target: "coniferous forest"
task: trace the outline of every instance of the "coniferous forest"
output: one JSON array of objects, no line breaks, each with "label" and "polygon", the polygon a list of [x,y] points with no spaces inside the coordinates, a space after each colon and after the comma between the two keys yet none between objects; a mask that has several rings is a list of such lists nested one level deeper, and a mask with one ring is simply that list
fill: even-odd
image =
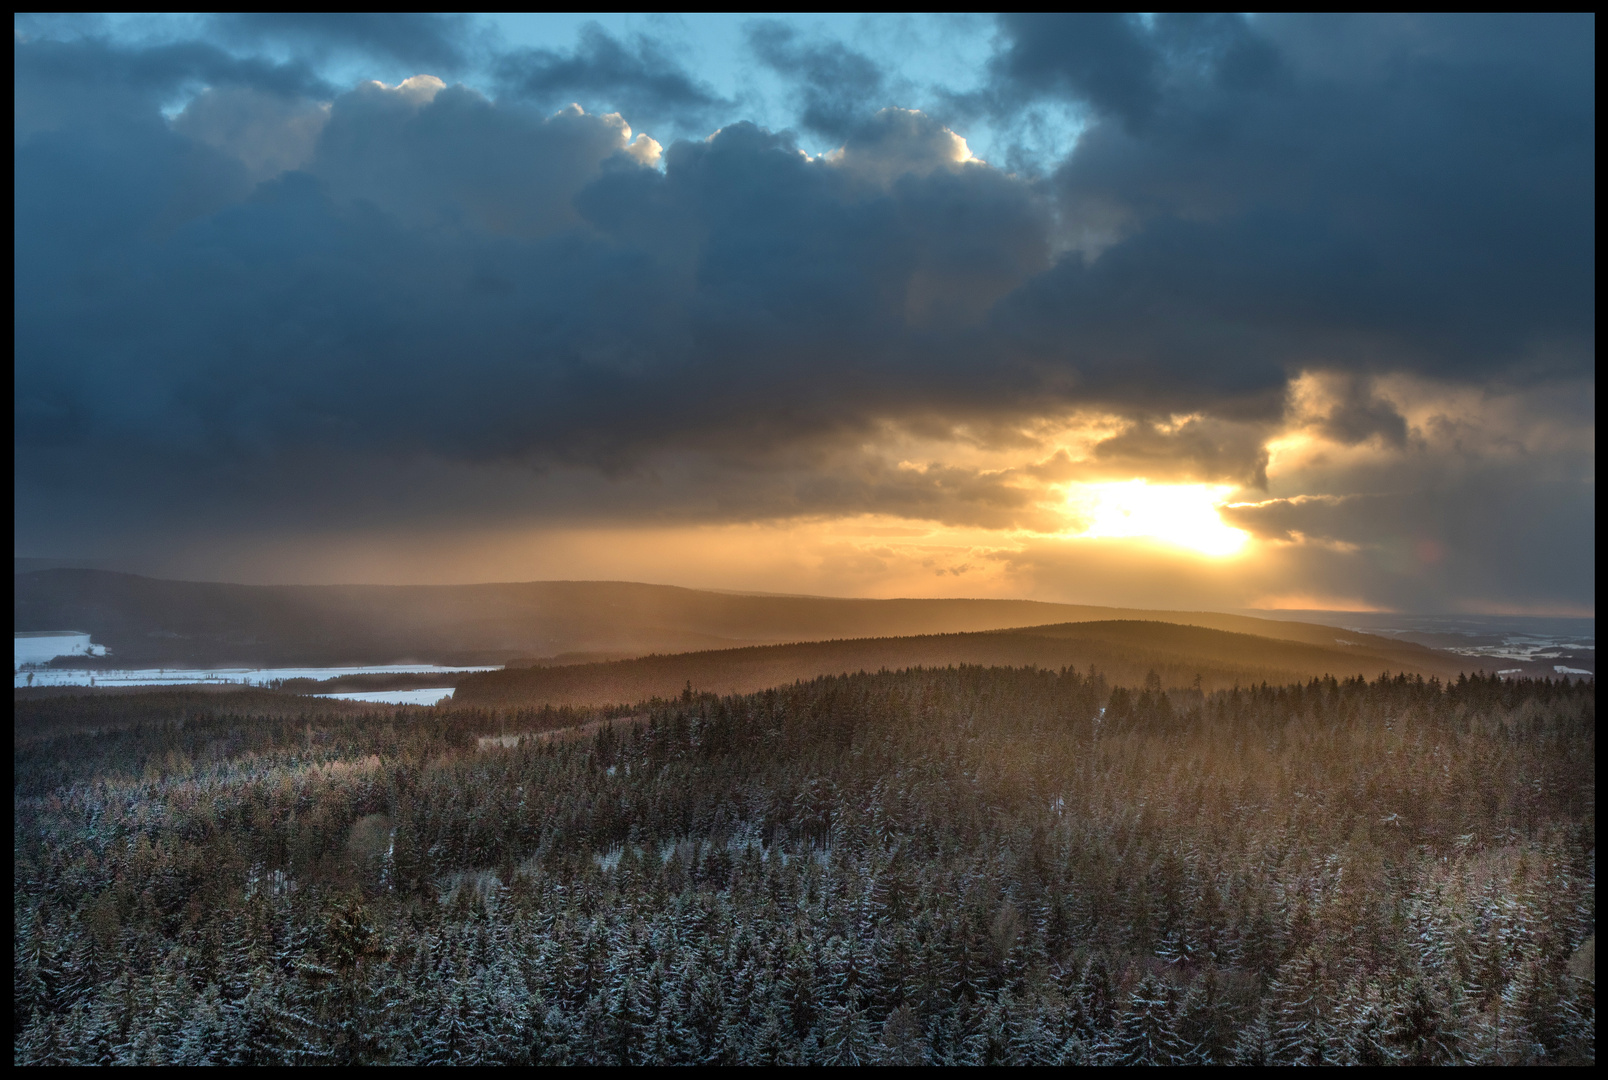
[{"label": "coniferous forest", "polygon": [[14,1061],[19,1064],[552,1063],[1318,1064],[1589,1063],[1595,1059],[1595,683],[1388,678],[1218,691],[1110,686],[1094,672],[965,667],[823,678],[746,696],[697,695],[615,710],[372,709],[271,694],[154,693],[17,700],[14,745]]}]

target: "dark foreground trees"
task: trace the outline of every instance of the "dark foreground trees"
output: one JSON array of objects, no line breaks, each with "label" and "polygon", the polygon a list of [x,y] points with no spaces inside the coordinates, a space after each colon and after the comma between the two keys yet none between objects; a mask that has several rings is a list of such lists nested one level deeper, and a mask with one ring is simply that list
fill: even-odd
[{"label": "dark foreground trees", "polygon": [[480,743],[520,722],[492,712],[419,710],[305,716],[257,697],[152,696],[19,702],[14,767],[14,1060],[20,1063],[660,1063],[1500,1063],[1594,1060],[1594,685],[1472,680],[1445,687],[1396,678],[1201,694],[1146,686],[1112,695],[1097,676],[965,668],[825,679],[737,699],[689,695],[577,742]]}]

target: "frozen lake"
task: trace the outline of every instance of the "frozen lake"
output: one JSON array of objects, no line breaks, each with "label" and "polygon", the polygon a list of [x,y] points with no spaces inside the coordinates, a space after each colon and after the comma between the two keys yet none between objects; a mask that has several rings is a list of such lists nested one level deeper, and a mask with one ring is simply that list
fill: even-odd
[{"label": "frozen lake", "polygon": [[[64,686],[130,687],[134,686],[218,684],[249,686],[263,686],[290,679],[323,680],[352,675],[379,674],[442,674],[498,670],[498,666],[451,667],[425,664],[394,664],[342,667],[183,669],[170,668],[121,670],[103,669],[40,669],[14,672],[14,688]],[[422,703],[413,701],[399,702],[393,699],[397,694],[427,694],[450,695],[451,689],[376,692],[390,696],[379,698],[366,694],[320,695],[359,700],[385,701],[389,703]]]},{"label": "frozen lake", "polygon": [[316,697],[373,703],[417,705],[436,705],[451,698],[454,690],[449,687],[386,691],[335,693],[311,695]]}]

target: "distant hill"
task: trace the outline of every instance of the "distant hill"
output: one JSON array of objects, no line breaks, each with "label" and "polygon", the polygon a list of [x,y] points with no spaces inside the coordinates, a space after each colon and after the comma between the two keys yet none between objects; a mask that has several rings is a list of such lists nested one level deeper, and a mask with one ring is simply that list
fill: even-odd
[{"label": "distant hill", "polygon": [[828,641],[652,656],[620,661],[478,673],[461,679],[453,698],[454,705],[488,706],[628,703],[675,696],[690,682],[694,690],[724,694],[747,693],[804,679],[847,672],[970,664],[974,665],[1098,668],[1113,684],[1138,685],[1151,670],[1169,687],[1190,686],[1198,676],[1204,690],[1260,683],[1282,684],[1327,675],[1376,677],[1383,671],[1455,677],[1460,659],[1428,650],[1405,651],[1421,663],[1404,663],[1402,650],[1375,651],[1363,646],[1326,646],[1167,622],[1122,620],[1059,624],[988,632]]},{"label": "distant hill", "polygon": [[113,567],[105,560],[91,560],[14,556],[14,573],[19,574],[44,570],[66,568],[107,570]]},{"label": "distant hill", "polygon": [[15,575],[14,630],[80,629],[110,648],[117,666],[374,664],[396,662],[532,664],[834,639],[891,638],[1089,621],[1142,620],[1185,624],[1341,650],[1360,648],[1387,658],[1391,670],[1431,663],[1436,654],[1422,647],[1326,626],[1206,612],[1155,611],[1010,600],[850,599],[736,594],[626,582],[540,582],[451,586],[255,586],[163,580],[98,570],[56,568]]}]

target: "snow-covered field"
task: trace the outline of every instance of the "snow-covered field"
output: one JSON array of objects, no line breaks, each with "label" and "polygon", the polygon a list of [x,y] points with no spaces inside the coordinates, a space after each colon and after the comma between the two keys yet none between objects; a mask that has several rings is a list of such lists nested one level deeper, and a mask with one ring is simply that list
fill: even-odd
[{"label": "snow-covered field", "polygon": [[[343,667],[188,669],[171,668],[122,670],[96,669],[40,669],[14,672],[14,688],[60,686],[107,686],[122,687],[164,685],[229,684],[245,686],[263,686],[290,679],[322,680],[352,675],[416,673],[427,674],[498,670],[497,666],[450,667],[424,664],[395,664]],[[384,692],[391,693],[450,694],[450,689]],[[328,695],[356,700],[379,700],[361,695]]]},{"label": "snow-covered field", "polygon": [[90,634],[73,631],[41,631],[37,632],[14,632],[14,670],[29,664],[44,664],[59,656],[68,655],[99,656],[105,654],[105,647],[92,643]]},{"label": "snow-covered field", "polygon": [[[1593,618],[1452,615],[1424,616],[1378,613],[1333,613],[1332,617],[1316,619],[1364,632],[1395,637],[1474,659],[1549,665],[1556,674],[1593,675],[1595,662],[1595,627]],[[1502,673],[1535,673],[1534,669],[1512,668]]]},{"label": "snow-covered field", "polygon": [[1556,659],[1562,656],[1579,652],[1594,652],[1594,640],[1575,640],[1514,634],[1505,636],[1501,642],[1473,644],[1466,646],[1446,646],[1447,651],[1471,657],[1489,657],[1527,661]]}]

